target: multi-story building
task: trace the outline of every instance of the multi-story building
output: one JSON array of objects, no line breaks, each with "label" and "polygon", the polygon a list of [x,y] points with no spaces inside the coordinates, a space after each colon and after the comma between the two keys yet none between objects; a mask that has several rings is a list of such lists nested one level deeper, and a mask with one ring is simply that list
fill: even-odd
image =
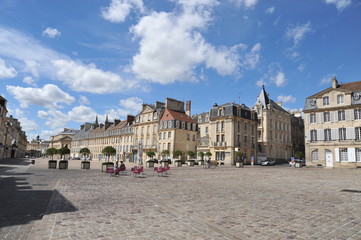
[{"label": "multi-story building", "polygon": [[253,108],[257,113],[258,119],[258,125],[257,129],[258,133],[258,163],[263,160],[270,159],[276,160],[279,163],[283,162],[287,162],[291,159],[292,153],[291,126],[291,114],[283,108],[281,103],[277,103],[270,99],[268,95],[263,86],[261,92],[258,96],[257,102]]},{"label": "multi-story building", "polygon": [[[51,136],[50,141],[50,147],[52,148],[59,149],[65,147],[69,147],[67,148],[71,149],[72,140],[73,136],[77,133],[78,130],[73,129],[69,128],[63,128],[65,129],[61,132],[53,136]],[[54,157],[60,157],[60,155],[59,154]],[[68,157],[70,157],[69,155]]]},{"label": "multi-story building", "polygon": [[191,151],[196,153],[197,140],[198,130],[197,122],[189,116],[190,114],[190,101],[186,102],[187,107],[185,112],[184,109],[184,102],[178,101],[173,99],[167,98],[165,108],[160,117],[158,135],[158,156],[163,150],[167,150],[170,152],[170,156],[174,158],[173,153],[175,151],[180,151],[183,153],[180,160],[185,161],[187,152]]},{"label": "multi-story building", "polygon": [[332,86],[324,90],[306,98],[304,110],[305,118],[306,154],[305,152],[307,166],[315,166],[320,165],[328,167],[350,167],[361,166],[361,81],[342,84],[339,84],[335,77],[332,80]]},{"label": "multi-story building", "polygon": [[294,153],[298,152],[302,152],[304,154],[305,149],[304,120],[303,120],[301,112],[295,112],[291,113],[291,134],[292,150],[292,154],[294,157]]},{"label": "multi-story building", "polygon": [[10,117],[6,117],[8,111],[6,107],[7,100],[0,95],[0,158],[12,158],[25,157],[26,148],[27,142],[27,138],[25,133],[22,129],[19,121],[11,116]]},{"label": "multi-story building", "polygon": [[212,154],[212,159],[216,160],[227,165],[233,165],[236,158],[235,152],[239,151],[245,153],[245,163],[250,163],[253,159],[255,162],[257,158],[256,153],[256,138],[257,116],[253,111],[243,104],[242,105],[234,103],[227,103],[219,106],[216,104],[210,109],[209,118],[209,149]]},{"label": "multi-story building", "polygon": [[[209,144],[210,140],[209,133],[210,125],[209,116],[209,112],[202,112],[204,113],[197,114],[192,116],[192,117],[198,124],[198,135],[197,140],[198,138],[197,145],[197,153],[203,152],[204,153],[210,152]],[[201,157],[198,156],[199,160]]]}]

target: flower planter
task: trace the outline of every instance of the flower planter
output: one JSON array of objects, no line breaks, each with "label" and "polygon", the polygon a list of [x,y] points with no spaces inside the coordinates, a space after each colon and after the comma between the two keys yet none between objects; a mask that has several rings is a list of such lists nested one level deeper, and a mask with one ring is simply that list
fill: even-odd
[{"label": "flower planter", "polygon": [[56,169],[57,167],[57,161],[55,160],[49,160],[48,163],[48,168],[51,169]]},{"label": "flower planter", "polygon": [[296,168],[302,168],[302,163],[300,162],[296,162],[295,165]]},{"label": "flower planter", "polygon": [[63,160],[59,161],[59,167],[57,168],[62,169],[68,169],[68,161],[66,160]]},{"label": "flower planter", "polygon": [[88,161],[82,161],[81,164],[81,169],[88,169],[89,171],[90,167],[90,162]]},{"label": "flower planter", "polygon": [[32,162],[30,163],[35,164],[35,160],[34,159],[30,161]]},{"label": "flower planter", "polygon": [[174,161],[175,168],[176,167],[182,167],[182,162],[180,161]]},{"label": "flower planter", "polygon": [[190,166],[194,166],[195,165],[195,161],[188,161],[188,165]]},{"label": "flower planter", "polygon": [[235,163],[237,168],[239,168],[243,167],[243,162],[237,162]]},{"label": "flower planter", "polygon": [[112,162],[105,162],[103,163],[102,164],[102,172],[106,172],[106,169],[109,167],[114,167],[114,163]]},{"label": "flower planter", "polygon": [[152,168],[154,167],[154,161],[147,161],[146,164],[147,167]]},{"label": "flower planter", "polygon": [[204,160],[199,160],[198,163],[198,165],[204,165]]}]

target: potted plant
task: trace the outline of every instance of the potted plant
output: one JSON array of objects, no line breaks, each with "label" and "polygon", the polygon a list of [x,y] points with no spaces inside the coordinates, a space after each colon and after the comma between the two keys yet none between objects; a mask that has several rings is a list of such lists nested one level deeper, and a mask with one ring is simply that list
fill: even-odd
[{"label": "potted plant", "polygon": [[150,168],[154,167],[154,163],[153,158],[155,155],[156,154],[152,151],[149,151],[145,153],[147,154],[147,155],[150,159],[146,162],[146,166]]},{"label": "potted plant", "polygon": [[235,166],[239,168],[242,167],[243,167],[243,159],[242,161],[244,154],[244,153],[240,151],[238,151],[234,154],[236,154],[236,157]]},{"label": "potted plant", "polygon": [[296,160],[295,159],[295,164],[294,166],[298,168],[301,168],[302,166],[302,160],[301,160],[304,156],[304,154],[300,151],[298,151],[294,153],[294,157]]},{"label": "potted plant", "polygon": [[53,148],[50,148],[46,150],[46,154],[51,156],[51,160],[48,161],[48,168],[51,169],[56,169],[57,165],[57,161],[55,160],[53,160],[53,155],[57,154],[58,153],[57,149]]},{"label": "potted plant", "polygon": [[63,159],[59,161],[59,169],[68,169],[68,161],[66,159],[66,155],[69,154],[70,154],[70,150],[67,145],[63,147],[58,150],[58,152],[61,156],[61,159]]},{"label": "potted plant", "polygon": [[189,151],[187,152],[188,158],[188,165],[190,166],[194,166],[195,162],[195,160],[193,159],[195,156],[196,155],[195,152],[191,151]]},{"label": "potted plant", "polygon": [[169,150],[164,150],[161,152],[162,158],[161,162],[160,160],[162,167],[165,167],[169,165],[169,160],[168,162],[167,155],[168,157],[170,153]]},{"label": "potted plant", "polygon": [[208,159],[210,162],[211,159],[209,158],[213,155],[212,154],[211,152],[206,152],[205,155]]},{"label": "potted plant", "polygon": [[[81,169],[90,169],[90,161],[86,160],[83,160],[81,163]],[[83,155],[83,157],[88,156],[89,156],[90,152],[91,151],[87,148],[84,148],[80,149],[79,153]]]},{"label": "potted plant", "polygon": [[181,167],[182,165],[181,157],[182,155],[182,151],[178,150],[177,150],[173,152],[173,156],[176,158],[178,158],[178,160],[175,160],[174,163],[176,167]]},{"label": "potted plant", "polygon": [[204,159],[205,153],[203,152],[198,152],[198,154],[201,158],[202,159],[198,161],[199,166],[200,165],[204,165]]},{"label": "potted plant", "polygon": [[107,156],[108,161],[103,163],[102,164],[102,172],[107,171],[105,170],[109,167],[114,167],[114,163],[109,161],[110,160],[110,156],[114,156],[116,153],[116,149],[114,147],[110,146],[106,146],[102,151],[102,155],[103,153],[106,157]]}]

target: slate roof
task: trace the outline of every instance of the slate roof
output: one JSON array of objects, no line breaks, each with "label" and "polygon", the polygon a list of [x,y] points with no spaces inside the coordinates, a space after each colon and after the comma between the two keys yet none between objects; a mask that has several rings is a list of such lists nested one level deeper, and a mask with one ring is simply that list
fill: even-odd
[{"label": "slate roof", "polygon": [[197,123],[196,121],[186,114],[184,113],[174,111],[169,109],[165,109],[165,110],[161,119],[161,121],[172,120],[177,120],[192,123]]},{"label": "slate roof", "polygon": [[306,98],[315,98],[320,97],[329,92],[336,89],[336,90],[347,93],[351,93],[357,91],[361,91],[361,81],[356,81],[358,82],[354,82],[339,84],[337,88],[333,89],[335,88],[330,87],[326,89],[308,97]]}]

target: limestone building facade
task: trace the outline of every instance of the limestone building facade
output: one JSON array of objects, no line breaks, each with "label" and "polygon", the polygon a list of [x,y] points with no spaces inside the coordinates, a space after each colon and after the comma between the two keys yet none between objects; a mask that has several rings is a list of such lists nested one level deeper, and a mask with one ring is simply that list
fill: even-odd
[{"label": "limestone building facade", "polygon": [[310,166],[315,166],[320,165],[328,167],[352,167],[361,166],[361,81],[339,84],[336,78],[332,78],[332,86],[324,90],[306,98],[304,110],[305,118],[305,140],[306,164]]}]

